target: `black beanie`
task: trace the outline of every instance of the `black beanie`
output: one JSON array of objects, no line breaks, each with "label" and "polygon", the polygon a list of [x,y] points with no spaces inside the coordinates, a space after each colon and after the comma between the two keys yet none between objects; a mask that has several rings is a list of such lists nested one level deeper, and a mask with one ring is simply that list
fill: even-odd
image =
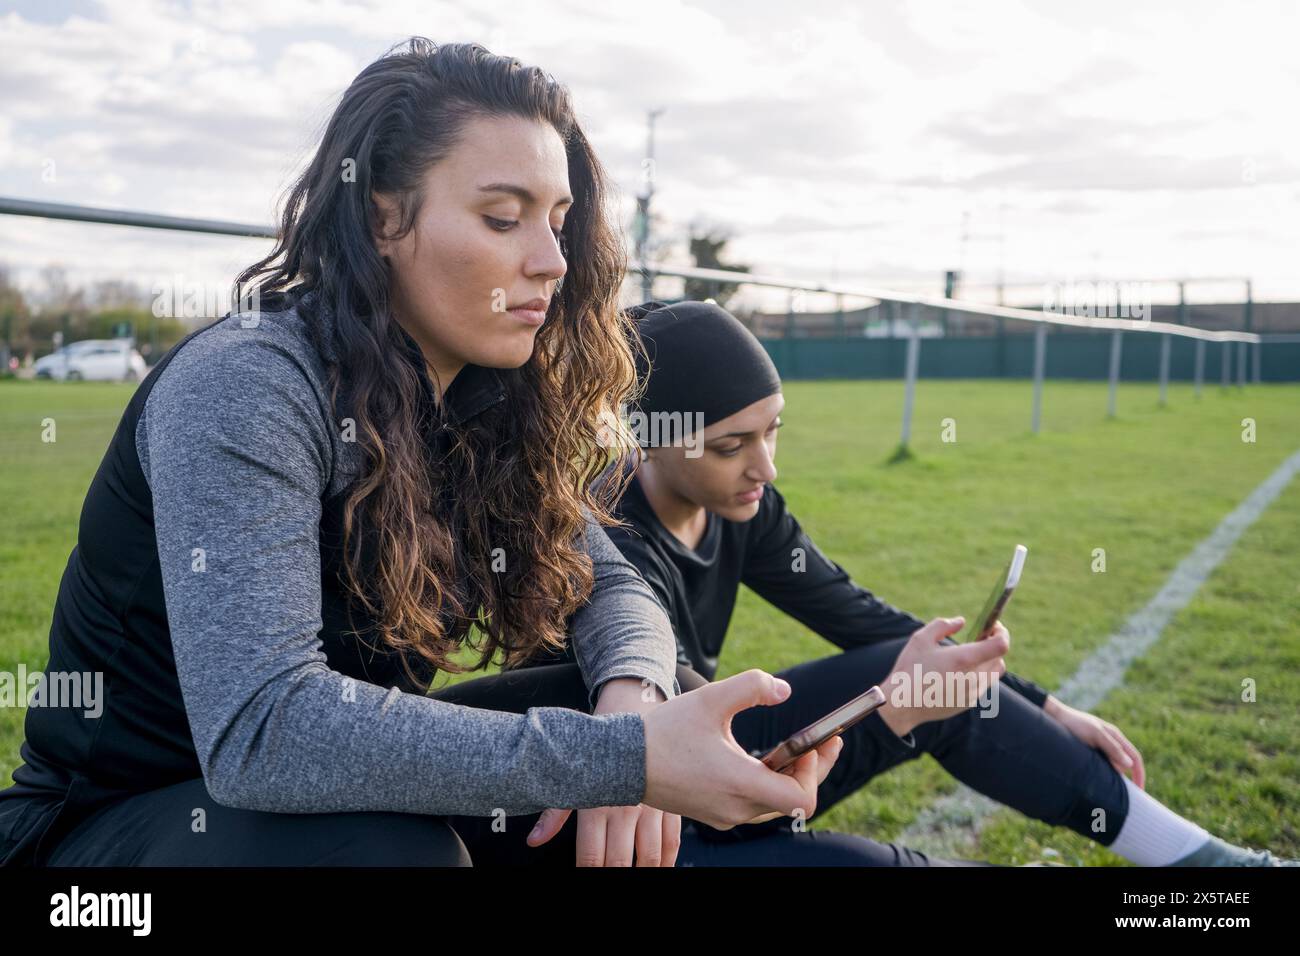
[{"label": "black beanie", "polygon": [[680,413],[686,418],[688,431],[696,413],[702,413],[702,427],[707,427],[782,389],[776,366],[755,336],[736,318],[716,304],[699,301],[686,301],[669,304],[652,301],[628,309],[651,364],[647,369],[644,356],[637,354],[637,375],[646,388],[637,406],[644,415]]}]

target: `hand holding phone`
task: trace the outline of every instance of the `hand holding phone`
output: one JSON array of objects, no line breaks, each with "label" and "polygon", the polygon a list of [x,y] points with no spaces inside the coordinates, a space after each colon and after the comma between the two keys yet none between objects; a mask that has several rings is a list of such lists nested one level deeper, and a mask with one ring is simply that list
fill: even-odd
[{"label": "hand holding phone", "polygon": [[820,746],[826,741],[848,729],[885,703],[886,697],[878,686],[872,686],[867,691],[796,733],[765,753],[755,752],[751,753],[774,771],[781,772],[796,762],[801,755]]}]

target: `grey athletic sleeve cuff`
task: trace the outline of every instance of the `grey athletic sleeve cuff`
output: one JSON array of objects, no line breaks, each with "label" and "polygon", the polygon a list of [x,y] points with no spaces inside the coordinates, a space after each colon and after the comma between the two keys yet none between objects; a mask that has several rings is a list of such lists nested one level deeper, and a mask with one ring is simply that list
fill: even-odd
[{"label": "grey athletic sleeve cuff", "polygon": [[[207,786],[216,801],[233,806],[278,812],[391,811],[433,814],[525,814],[545,809],[637,804],[646,790],[644,725],[638,714],[589,715],[563,708],[537,707],[521,715],[471,708],[355,680],[329,668],[322,648],[319,534],[321,502],[332,473],[334,437],[321,378],[296,339],[269,323],[242,329],[237,315],[196,337],[174,357],[152,389],[135,438],[154,504],[158,552],[175,664],[194,744]],[[586,675],[598,682],[626,672],[665,682],[673,654],[656,621],[647,629],[634,585],[615,567],[601,574],[607,583],[576,631]],[[622,636],[643,635],[624,646]]]},{"label": "grey athletic sleeve cuff", "polygon": [[587,513],[586,546],[593,563],[595,582],[590,600],[570,618],[569,639],[590,693],[590,703],[594,709],[602,685],[611,679],[625,677],[638,679],[646,691],[652,683],[668,700],[682,693],[676,677],[676,640],[667,614],[642,576],[610,540],[604,529]]}]

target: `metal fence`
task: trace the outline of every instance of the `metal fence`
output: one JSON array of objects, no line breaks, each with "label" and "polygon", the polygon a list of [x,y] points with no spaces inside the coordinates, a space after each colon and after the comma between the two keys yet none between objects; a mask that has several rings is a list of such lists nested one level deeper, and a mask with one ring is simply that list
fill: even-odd
[{"label": "metal fence", "polygon": [[1034,343],[1031,427],[1034,433],[1040,432],[1042,423],[1042,400],[1046,366],[1048,326],[1110,332],[1107,415],[1116,416],[1124,335],[1160,335],[1158,375],[1160,404],[1167,404],[1171,345],[1175,337],[1195,342],[1194,391],[1199,399],[1205,382],[1206,343],[1221,344],[1221,384],[1230,386],[1233,374],[1231,355],[1236,354],[1236,384],[1243,388],[1247,381],[1248,350],[1251,361],[1250,381],[1260,382],[1261,349],[1266,342],[1300,342],[1300,336],[1268,336],[1242,331],[1213,331],[1172,323],[1067,314],[969,302],[941,297],[902,293],[882,288],[793,280],[786,278],[699,268],[633,265],[648,289],[659,276],[694,280],[721,285],[754,286],[804,292],[836,295],[842,313],[845,296],[892,304],[905,315],[908,329],[902,373],[905,389],[899,449],[909,448],[922,339],[918,331],[917,312],[921,307],[1033,323]]},{"label": "metal fence", "polygon": [[[1195,342],[1194,389],[1199,399],[1205,382],[1207,342],[1221,345],[1221,385],[1230,386],[1233,375],[1231,356],[1236,354],[1236,385],[1246,386],[1249,349],[1252,383],[1260,382],[1261,351],[1265,343],[1300,341],[1300,336],[1268,335],[1242,331],[1212,331],[1181,324],[1060,313],[970,302],[938,296],[915,295],[876,287],[834,284],[720,270],[631,264],[631,277],[638,277],[647,293],[659,277],[689,279],[724,285],[764,287],[799,292],[835,295],[842,311],[844,297],[887,303],[904,314],[908,330],[902,373],[905,389],[899,449],[906,450],[910,443],[922,339],[918,331],[917,312],[922,307],[1034,324],[1034,336],[1031,426],[1034,433],[1041,431],[1048,326],[1110,332],[1107,415],[1116,416],[1124,335],[1160,335],[1158,374],[1160,403],[1166,404],[1169,379],[1171,344],[1175,337]],[[0,214],[252,238],[275,238],[276,227],[0,197]]]}]

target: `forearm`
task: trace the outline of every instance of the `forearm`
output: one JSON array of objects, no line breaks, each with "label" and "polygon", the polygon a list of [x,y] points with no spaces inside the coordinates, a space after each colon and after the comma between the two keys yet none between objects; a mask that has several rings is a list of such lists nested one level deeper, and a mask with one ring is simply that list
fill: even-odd
[{"label": "forearm", "polygon": [[586,530],[586,542],[592,561],[595,580],[591,597],[571,618],[569,642],[591,694],[591,704],[596,705],[598,690],[610,681],[627,678],[650,681],[666,699],[681,693],[676,679],[677,645],[667,614],[635,567],[622,556],[599,525],[590,520]]},{"label": "forearm", "polygon": [[1034,704],[1045,709],[1050,696],[1046,690],[1028,679],[1009,671],[1001,677],[1001,683],[1020,694]]},{"label": "forearm", "polygon": [[625,678],[617,678],[606,682],[598,688],[598,701],[594,710],[594,714],[631,713],[645,714],[666,700],[663,690],[647,679]]},{"label": "forearm", "polygon": [[906,737],[922,722],[917,719],[914,709],[895,707],[891,701],[886,700],[885,704],[878,708],[877,712],[886,726],[902,739]]},{"label": "forearm", "polygon": [[773,486],[765,495],[752,535],[741,581],[766,600],[835,645],[846,650],[912,634],[925,623],[879,598],[853,581],[847,571],[818,548],[787,509],[783,496]]},{"label": "forearm", "polygon": [[500,810],[509,815],[532,813],[552,806],[586,807],[639,804],[644,792],[644,729],[639,717],[626,712],[594,716],[559,707],[537,707],[519,715],[464,706],[357,681],[320,666],[309,667],[272,682],[248,700],[229,723],[207,724],[207,717],[224,709],[218,701],[193,700],[191,710],[200,762],[215,799],[229,805],[274,812],[397,811],[406,813],[488,815]]}]

